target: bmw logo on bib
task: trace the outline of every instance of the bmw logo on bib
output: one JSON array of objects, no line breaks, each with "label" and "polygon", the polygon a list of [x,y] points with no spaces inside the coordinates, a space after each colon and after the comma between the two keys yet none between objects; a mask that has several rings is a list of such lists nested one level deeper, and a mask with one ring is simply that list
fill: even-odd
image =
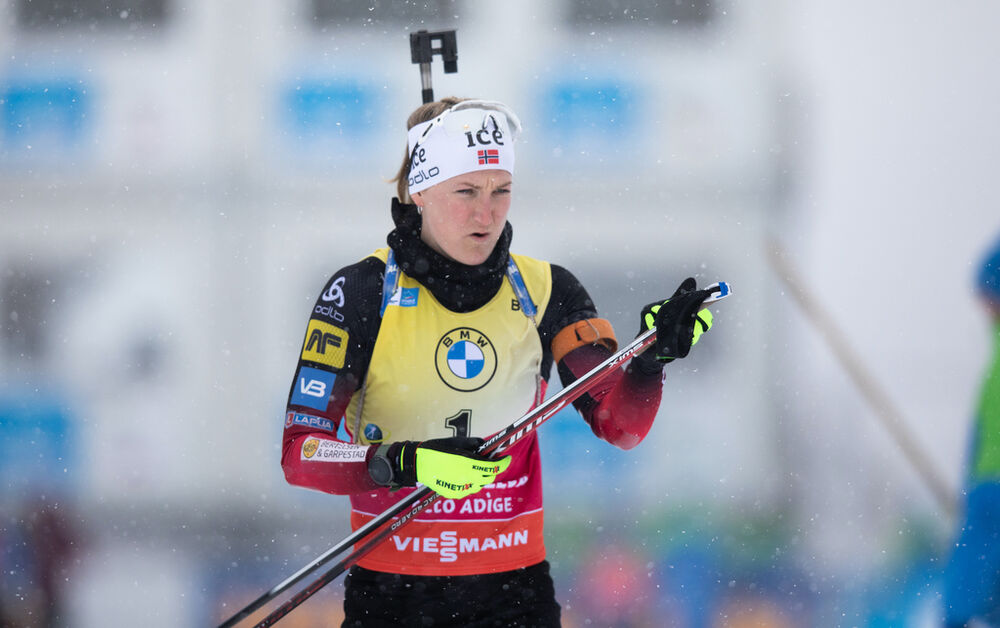
[{"label": "bmw logo on bib", "polygon": [[439,341],[435,355],[437,372],[444,383],[455,390],[467,392],[478,390],[487,384],[495,374],[497,366],[497,356],[491,341],[479,331],[471,328],[461,327],[448,332]]}]

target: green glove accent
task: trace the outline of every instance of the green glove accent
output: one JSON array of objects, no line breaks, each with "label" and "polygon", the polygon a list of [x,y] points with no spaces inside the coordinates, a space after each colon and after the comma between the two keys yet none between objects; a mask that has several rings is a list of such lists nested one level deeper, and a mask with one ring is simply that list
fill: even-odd
[{"label": "green glove accent", "polygon": [[[712,312],[706,309],[699,312],[696,317],[696,323],[693,327],[691,346],[695,345],[698,341],[703,333],[708,331],[712,327],[714,319]],[[655,304],[650,307],[648,312],[645,313],[644,320],[646,326],[646,330],[652,329],[655,325],[655,315],[660,311],[661,304]],[[668,298],[663,304],[669,302]]]},{"label": "green glove accent", "polygon": [[694,327],[692,342],[692,346],[696,344],[703,333],[708,331],[712,326],[714,318],[712,312],[707,309],[700,311],[697,317],[697,323]]},{"label": "green glove accent", "polygon": [[510,455],[496,461],[470,452],[448,446],[453,439],[440,439],[436,441],[426,441],[418,446],[416,452],[416,480],[447,498],[458,499],[480,491],[483,487],[493,482],[496,476],[507,469],[511,461]]},{"label": "green glove accent", "polygon": [[713,324],[713,314],[708,310],[700,310],[701,304],[711,293],[704,290],[697,290],[695,280],[688,277],[668,300],[647,305],[641,313],[641,326],[640,333],[656,328],[657,332],[656,346],[636,357],[641,363],[649,363],[649,369],[657,362],[666,363],[678,358],[686,357],[690,349]]}]

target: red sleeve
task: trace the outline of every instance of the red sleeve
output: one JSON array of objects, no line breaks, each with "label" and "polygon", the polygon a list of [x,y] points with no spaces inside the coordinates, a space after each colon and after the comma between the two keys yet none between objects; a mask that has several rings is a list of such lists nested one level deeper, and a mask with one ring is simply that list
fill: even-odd
[{"label": "red sleeve", "polygon": [[[574,404],[597,436],[622,449],[631,449],[640,443],[648,433],[654,421],[662,395],[662,373],[646,374],[639,371],[630,364],[625,370],[619,370],[608,377]],[[602,362],[612,354],[608,349],[599,345],[585,345],[577,348],[565,355],[558,365],[561,378],[566,385]]]},{"label": "red sleeve", "polygon": [[[374,447],[350,444],[327,436],[313,436],[303,434],[285,439],[282,460],[286,481],[290,484],[334,494],[346,495],[374,490],[380,488],[371,479],[367,471],[367,458],[373,454]],[[308,455],[316,456],[317,454],[334,456],[334,460],[314,458],[310,459]],[[330,441],[329,445],[322,441]]]},{"label": "red sleeve", "polygon": [[379,489],[367,472],[367,459],[374,454],[375,447],[350,443],[336,438],[338,426],[354,390],[340,384],[339,379],[334,386],[334,393],[325,412],[304,412],[296,406],[286,407],[286,419],[283,434],[281,465],[287,482],[293,485],[334,494],[350,494]]},{"label": "red sleeve", "polygon": [[334,494],[350,494],[377,489],[367,470],[367,459],[374,454],[375,447],[350,443],[336,437],[349,402],[364,380],[380,319],[378,315],[381,298],[381,277],[385,264],[375,258],[367,258],[332,275],[316,300],[309,321],[288,398],[282,441],[281,465],[287,482],[293,485]]}]

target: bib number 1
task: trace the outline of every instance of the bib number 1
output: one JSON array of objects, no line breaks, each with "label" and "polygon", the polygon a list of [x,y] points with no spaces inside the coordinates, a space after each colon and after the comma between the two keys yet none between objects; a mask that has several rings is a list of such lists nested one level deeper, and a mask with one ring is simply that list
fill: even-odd
[{"label": "bib number 1", "polygon": [[471,410],[462,410],[458,413],[445,419],[445,426],[452,430],[455,437],[466,437],[470,435],[471,417]]}]

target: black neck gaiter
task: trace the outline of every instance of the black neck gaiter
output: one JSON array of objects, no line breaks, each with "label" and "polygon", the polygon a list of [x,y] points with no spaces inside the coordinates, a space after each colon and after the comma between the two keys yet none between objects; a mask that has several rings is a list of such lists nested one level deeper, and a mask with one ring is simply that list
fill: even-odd
[{"label": "black neck gaiter", "polygon": [[425,286],[444,307],[456,312],[467,312],[480,308],[493,298],[501,286],[506,270],[512,233],[512,226],[507,222],[494,250],[484,263],[473,266],[463,264],[450,259],[435,251],[421,239],[421,219],[415,205],[400,203],[398,199],[392,198],[392,215],[396,228],[387,235],[387,243],[393,249],[397,263],[402,271]]}]

